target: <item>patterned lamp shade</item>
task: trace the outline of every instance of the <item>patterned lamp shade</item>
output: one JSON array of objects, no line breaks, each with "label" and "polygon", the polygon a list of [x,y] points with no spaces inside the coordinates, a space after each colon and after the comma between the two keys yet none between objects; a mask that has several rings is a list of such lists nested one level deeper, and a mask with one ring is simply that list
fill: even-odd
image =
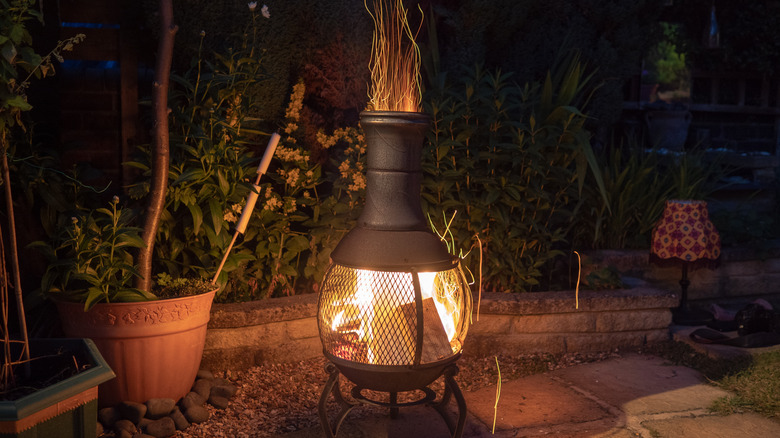
[{"label": "patterned lamp shade", "polygon": [[686,262],[705,261],[713,261],[718,259],[721,253],[721,246],[720,237],[715,227],[710,220],[706,202],[697,200],[670,200],[666,202],[662,218],[658,221],[653,229],[651,255],[655,259],[666,260],[675,259]]}]

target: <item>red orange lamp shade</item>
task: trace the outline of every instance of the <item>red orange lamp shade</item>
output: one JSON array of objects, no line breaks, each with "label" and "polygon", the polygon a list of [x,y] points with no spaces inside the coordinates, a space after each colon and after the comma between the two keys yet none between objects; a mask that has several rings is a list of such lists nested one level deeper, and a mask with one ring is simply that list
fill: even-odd
[{"label": "red orange lamp shade", "polygon": [[682,265],[682,278],[680,282],[682,290],[680,306],[673,310],[673,322],[682,325],[695,325],[706,324],[711,317],[707,312],[699,311],[689,308],[687,297],[687,290],[690,283],[687,275],[689,266],[704,265],[710,267],[714,267],[721,254],[721,241],[717,230],[710,220],[706,202],[698,200],[668,200],[661,218],[654,227],[652,235],[651,260],[657,263],[678,263]]}]

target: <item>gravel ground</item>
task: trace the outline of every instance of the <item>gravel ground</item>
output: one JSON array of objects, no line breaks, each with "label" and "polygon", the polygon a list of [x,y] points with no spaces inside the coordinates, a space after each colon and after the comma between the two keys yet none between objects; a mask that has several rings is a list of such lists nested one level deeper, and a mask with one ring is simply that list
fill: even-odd
[{"label": "gravel ground", "polygon": [[[208,406],[211,416],[207,422],[193,425],[185,431],[177,431],[176,438],[216,437],[255,438],[267,437],[313,427],[320,427],[318,415],[318,401],[323,387],[328,377],[324,369],[327,362],[323,357],[291,364],[274,364],[254,367],[246,371],[215,373],[218,377],[225,378],[235,383],[238,390],[227,409],[221,410]],[[560,356],[538,354],[507,357],[489,357],[485,358],[463,357],[457,362],[460,372],[455,378],[463,391],[473,391],[496,383],[499,368],[503,381],[583,363],[593,362],[619,356],[618,352],[590,354],[575,354]],[[358,417],[372,414],[373,407],[364,406],[349,413],[350,417]],[[387,394],[368,391],[364,394],[373,399],[386,399]],[[443,382],[440,378],[431,387],[440,395],[443,390]],[[399,394],[399,402],[416,397],[414,393]],[[341,378],[343,391],[348,394],[351,384]],[[337,407],[330,396],[329,410],[336,413]]]}]

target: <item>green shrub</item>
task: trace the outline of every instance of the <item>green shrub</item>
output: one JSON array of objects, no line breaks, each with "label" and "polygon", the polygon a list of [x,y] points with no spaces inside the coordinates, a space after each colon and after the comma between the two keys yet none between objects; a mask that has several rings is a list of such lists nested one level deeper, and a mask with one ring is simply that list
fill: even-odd
[{"label": "green shrub", "polygon": [[582,204],[576,216],[570,239],[575,249],[636,249],[649,248],[652,228],[661,216],[668,199],[698,199],[707,200],[717,187],[721,179],[729,170],[716,155],[708,154],[703,149],[696,149],[681,153],[664,154],[656,150],[644,150],[634,139],[629,139],[625,145],[613,145],[600,152],[597,156],[606,194],[595,189],[595,180],[590,179],[584,190]]},{"label": "green shrub", "polygon": [[478,67],[428,97],[426,111],[433,116],[433,126],[423,158],[425,176],[423,192],[424,207],[438,230],[447,229],[448,218],[457,212],[449,227],[453,240],[461,245],[460,253],[471,254],[465,265],[473,272],[478,272],[480,262],[474,250],[481,246],[482,284],[490,290],[505,291],[539,290],[543,269],[559,256],[589,167],[595,165],[587,131],[582,127],[586,117],[579,109],[587,103],[584,85],[588,82],[578,61],[575,57],[570,63],[548,75],[544,83],[530,83],[523,86],[510,82],[510,75],[499,72],[490,73]]},{"label": "green shrub", "polygon": [[621,115],[624,83],[626,79],[638,74],[644,52],[656,42],[658,37],[657,20],[664,7],[662,2],[651,0],[574,0],[560,1],[538,0],[461,0],[451,7],[449,2],[436,7],[438,35],[443,69],[454,73],[459,66],[483,63],[490,70],[513,71],[523,82],[542,80],[560,54],[575,51],[581,54],[582,60],[595,69],[590,86],[595,88],[589,111],[589,128],[596,134],[606,133]]},{"label": "green shrub", "polygon": [[31,244],[43,253],[48,262],[48,267],[41,280],[42,290],[65,300],[83,302],[86,311],[101,302],[116,302],[143,301],[156,298],[152,294],[132,287],[132,281],[139,274],[133,263],[132,251],[145,245],[140,237],[140,228],[131,226],[133,212],[120,208],[118,197],[114,197],[108,208],[102,208],[92,211],[82,211],[70,219],[70,223],[60,225],[59,232],[53,245],[40,241]]}]

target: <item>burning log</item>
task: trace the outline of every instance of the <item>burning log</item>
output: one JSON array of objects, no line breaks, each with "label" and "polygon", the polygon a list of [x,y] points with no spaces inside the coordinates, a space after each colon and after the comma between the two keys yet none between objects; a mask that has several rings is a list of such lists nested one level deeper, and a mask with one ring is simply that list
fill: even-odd
[{"label": "burning log", "polygon": [[434,302],[433,298],[427,298],[422,300],[424,327],[422,351],[422,355],[421,359],[422,363],[433,362],[452,355],[453,351],[449,339]]},{"label": "burning log", "polygon": [[[421,363],[428,363],[437,361],[445,357],[451,356],[453,352],[449,339],[434,302],[433,298],[426,298],[422,300],[423,318],[423,341],[421,347]],[[408,303],[401,306],[408,312],[416,313],[415,307],[415,303]],[[410,330],[416,331],[416,316],[408,321]],[[410,342],[414,345],[414,339]]]}]

